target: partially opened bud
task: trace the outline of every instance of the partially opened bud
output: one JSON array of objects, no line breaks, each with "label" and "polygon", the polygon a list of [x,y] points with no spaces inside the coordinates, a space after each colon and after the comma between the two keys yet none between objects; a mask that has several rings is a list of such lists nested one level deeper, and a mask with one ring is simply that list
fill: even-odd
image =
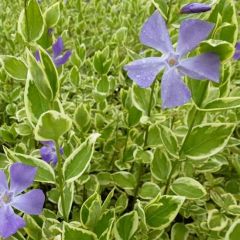
[{"label": "partially opened bud", "polygon": [[198,3],[191,3],[189,4],[188,4],[182,7],[182,10],[181,8],[180,12],[185,14],[192,13],[198,13],[205,12],[211,10],[211,6],[207,5],[208,4]]},{"label": "partially opened bud", "polygon": [[235,49],[235,53],[233,57],[235,60],[240,60],[240,43],[239,41],[236,45]]}]

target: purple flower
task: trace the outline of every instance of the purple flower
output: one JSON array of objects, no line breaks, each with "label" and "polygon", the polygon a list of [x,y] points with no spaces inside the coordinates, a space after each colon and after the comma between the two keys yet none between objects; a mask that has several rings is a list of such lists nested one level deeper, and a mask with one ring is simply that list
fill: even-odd
[{"label": "purple flower", "polygon": [[63,55],[64,46],[63,42],[62,37],[59,37],[55,43],[53,44],[52,48],[53,54],[52,58],[56,66],[58,67],[66,63],[70,57],[71,55],[71,51],[66,51]]},{"label": "purple flower", "polygon": [[8,184],[6,176],[4,172],[0,169],[0,237],[7,238],[14,234],[21,228],[25,227],[25,221],[18,215],[14,213],[13,208],[28,214],[37,215],[42,212],[43,206],[45,199],[43,192],[39,189],[35,189],[23,194],[20,194],[33,183],[37,168],[25,165],[21,163],[14,163],[10,169],[10,188],[8,188]]},{"label": "purple flower", "polygon": [[[55,43],[54,43],[52,47],[52,51],[53,53],[52,58],[56,66],[57,67],[58,67],[66,63],[70,57],[72,53],[70,52],[72,51],[66,51],[63,55],[64,46],[63,41],[61,37],[59,37]],[[36,60],[39,62],[41,60],[40,55],[40,54],[39,50],[36,50],[35,55]],[[51,34],[53,30],[51,29],[49,29],[48,34]]]},{"label": "purple flower", "polygon": [[237,42],[235,49],[235,53],[233,57],[235,60],[240,60],[240,42]]},{"label": "purple flower", "polygon": [[127,72],[129,77],[141,87],[146,88],[152,84],[156,77],[162,69],[165,69],[162,79],[161,93],[162,99],[162,108],[170,108],[183,105],[190,100],[191,94],[189,89],[182,80],[183,76],[187,75],[192,78],[201,80],[208,79],[219,83],[219,70],[220,64],[219,57],[212,53],[205,53],[201,55],[187,59],[182,59],[185,55],[197,47],[200,42],[208,37],[214,26],[214,24],[208,22],[192,19],[183,21],[180,27],[179,38],[177,47],[175,51],[172,45],[165,22],[157,10],[153,15],[149,18],[143,26],[140,36],[140,41],[147,46],[151,47],[163,53],[162,57],[149,57],[135,61],[123,67]]},{"label": "purple flower", "polygon": [[[41,158],[48,163],[53,165],[54,166],[56,165],[58,160],[57,157],[56,149],[55,144],[53,141],[43,141],[41,142],[44,146],[40,149]],[[63,154],[63,148],[60,148],[60,154]]]},{"label": "purple flower", "polygon": [[191,3],[189,4],[188,4],[184,6],[183,7],[180,12],[183,13],[187,14],[190,13],[197,13],[206,12],[210,10],[211,10],[211,6],[208,5],[203,3]]}]

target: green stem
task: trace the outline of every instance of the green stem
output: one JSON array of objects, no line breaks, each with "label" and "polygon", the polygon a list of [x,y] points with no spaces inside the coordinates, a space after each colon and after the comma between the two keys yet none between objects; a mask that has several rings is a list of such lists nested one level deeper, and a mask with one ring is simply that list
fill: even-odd
[{"label": "green stem", "polygon": [[[180,149],[179,152],[179,156],[180,158],[183,151],[185,145],[187,141],[190,136],[196,120],[199,113],[199,110],[195,108],[192,114],[194,116],[191,120],[188,130],[187,134],[185,136]],[[166,186],[164,191],[164,195],[168,193],[169,191],[170,184],[174,173],[177,168],[179,164],[179,159],[177,159],[177,161],[173,163],[173,166],[170,173],[166,183]],[[198,101],[197,105],[200,106],[201,106],[202,103],[208,86],[208,82],[205,82],[205,84],[202,90],[202,93]]]},{"label": "green stem", "polygon": [[[183,148],[191,133],[196,119],[199,112],[196,108],[193,113],[195,116],[192,120],[188,129],[188,131],[184,139],[181,147],[179,151],[179,156],[181,156],[183,149]],[[166,186],[164,191],[164,195],[168,193],[170,185],[173,175],[179,164],[179,159],[177,159],[176,162],[173,162],[173,166],[171,170],[170,174],[167,180]]]},{"label": "green stem", "polygon": [[28,23],[27,8],[27,4],[28,0],[24,0],[24,7],[25,21],[26,30],[27,36],[27,41],[29,42],[30,37],[29,36],[29,27]]},{"label": "green stem", "polygon": [[[137,183],[136,187],[134,191],[134,203],[136,202],[140,186],[141,177],[143,173],[144,169],[144,167],[143,163],[139,163],[138,167],[137,168],[136,175]],[[157,80],[155,80],[152,85],[151,88],[151,93],[148,107],[147,116],[150,117],[151,115],[152,106],[153,102],[153,98],[154,94],[155,84]],[[144,150],[147,145],[149,129],[149,125],[148,124],[145,130],[144,142],[143,149],[144,147]]]},{"label": "green stem", "polygon": [[124,148],[122,156],[123,158],[123,163],[124,161],[124,156],[127,148],[127,144],[129,139],[129,130],[127,127],[127,136],[126,136]]},{"label": "green stem", "polygon": [[62,157],[60,153],[60,147],[58,141],[55,141],[56,150],[58,162],[57,167],[58,179],[60,196],[61,198],[61,203],[63,215],[64,220],[67,222],[68,220],[67,214],[66,213],[64,197],[64,181],[62,167],[63,163],[62,161]]}]

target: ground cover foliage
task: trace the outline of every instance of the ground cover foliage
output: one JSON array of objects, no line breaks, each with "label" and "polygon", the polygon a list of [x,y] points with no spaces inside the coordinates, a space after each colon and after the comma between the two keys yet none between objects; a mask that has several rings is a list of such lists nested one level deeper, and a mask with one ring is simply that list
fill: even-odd
[{"label": "ground cover foliage", "polygon": [[[19,0],[15,1],[1,0],[0,5],[0,168],[0,239],[22,239],[108,240],[154,240],[221,239],[238,240],[240,235],[240,126],[240,62],[233,58],[239,37],[238,27],[240,20],[240,1],[229,0],[201,1],[211,6],[210,11],[193,14],[181,14],[179,10],[190,0],[81,0],[55,1]],[[138,38],[144,24],[155,11],[165,20],[174,48],[177,44],[181,23],[190,19],[197,19],[215,24],[212,31],[197,47],[187,54],[188,58],[211,52],[219,58],[220,74],[218,83],[204,79],[197,81],[185,75],[184,80],[191,94],[191,100],[176,107],[163,107],[163,98],[161,94],[163,71],[158,74],[155,81],[145,88],[139,87],[125,66],[138,59],[162,56],[159,52],[143,44]],[[30,209],[20,203],[26,194]],[[6,177],[12,182],[8,190]],[[22,187],[16,191],[12,189],[17,185]],[[170,89],[178,88],[173,84]],[[39,195],[31,195],[32,191]]]}]

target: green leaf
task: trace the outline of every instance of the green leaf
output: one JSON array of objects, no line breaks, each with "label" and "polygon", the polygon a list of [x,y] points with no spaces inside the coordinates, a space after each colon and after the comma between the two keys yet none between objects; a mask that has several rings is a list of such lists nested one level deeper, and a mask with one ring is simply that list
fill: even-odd
[{"label": "green leaf", "polygon": [[168,178],[172,168],[172,166],[171,162],[165,153],[159,148],[158,147],[155,151],[153,161],[152,159],[151,166],[151,173],[153,177],[159,181],[161,181],[166,182]]},{"label": "green leaf", "polygon": [[[134,84],[131,89],[131,97],[133,105],[138,109],[147,115],[149,104],[151,92],[150,88],[141,88]],[[155,104],[152,104],[152,108],[154,105]]]},{"label": "green leaf", "polygon": [[161,138],[162,137],[159,137],[161,133],[161,131],[157,124],[152,124],[149,126],[148,137],[147,146],[151,146],[156,147],[163,144]]},{"label": "green leaf", "polygon": [[[107,56],[108,55],[107,52],[109,51],[108,47],[101,51],[97,51],[94,56],[93,61],[93,65],[95,70],[100,74],[107,74],[109,71],[111,67],[112,63],[112,59]],[[106,50],[105,52],[103,51]],[[106,51],[106,55],[105,53]]]},{"label": "green leaf", "polygon": [[39,141],[52,140],[56,141],[71,128],[71,123],[72,125],[71,119],[66,115],[53,110],[51,110],[42,114],[39,119],[38,122],[34,131],[35,135],[35,139]]},{"label": "green leaf", "polygon": [[139,124],[140,119],[142,115],[142,112],[135,107],[133,106],[129,109],[128,113],[128,117],[127,120],[129,128],[130,127],[132,127],[138,124]]},{"label": "green leaf", "polygon": [[58,97],[59,87],[60,84],[58,78],[58,73],[54,63],[49,55],[43,48],[39,47],[40,56],[42,64],[42,66],[45,72],[47,79],[48,82],[50,86],[52,94],[53,94],[53,99],[56,99],[57,95]]},{"label": "green leaf", "polygon": [[66,182],[70,182],[74,181],[77,179],[84,173],[90,163],[94,150],[94,146],[97,139],[100,135],[97,133],[93,133],[90,137],[77,148],[70,155],[65,161],[63,166],[63,170]]},{"label": "green leaf", "polygon": [[168,9],[168,5],[166,1],[167,0],[152,0],[152,4],[157,8],[155,9],[158,9],[162,16],[167,20]]},{"label": "green leaf", "polygon": [[210,52],[215,53],[219,56],[221,61],[224,61],[232,57],[235,51],[235,47],[230,43],[226,41],[209,39],[211,40],[204,41],[201,43],[200,48],[200,52],[203,53],[208,53]]},{"label": "green leaf", "polygon": [[26,221],[26,226],[24,230],[25,230],[29,237],[30,237],[34,240],[37,240],[42,238],[42,233],[41,228],[37,223],[33,217],[26,214],[24,216],[25,223]]},{"label": "green leaf", "polygon": [[94,229],[94,233],[96,233],[99,238],[99,240],[109,240],[111,239],[112,231],[113,224],[115,219],[115,215],[114,210],[109,210],[103,214],[101,218],[96,225]]},{"label": "green leaf", "polygon": [[[70,214],[73,201],[74,195],[74,184],[72,183],[68,184],[65,184],[64,188],[63,197],[64,195],[65,211],[68,219],[69,214]],[[58,204],[58,208],[60,212],[62,215],[63,216],[61,200],[61,198],[59,198]]]},{"label": "green leaf", "polygon": [[[44,23],[42,14],[38,3],[37,0],[29,0],[27,7],[27,11],[25,15],[24,9],[21,13],[18,22],[18,30],[21,35],[25,41],[29,42],[38,40],[41,36],[44,30]],[[26,18],[27,15],[27,20]]]},{"label": "green leaf", "polygon": [[219,212],[219,210],[215,209],[211,209],[213,210],[208,211],[208,216],[207,223],[210,230],[220,232],[228,225],[228,219],[224,214]]},{"label": "green leaf", "polygon": [[97,240],[97,237],[93,232],[79,228],[75,227],[70,224],[68,224],[64,222],[63,227],[63,240],[72,240],[76,239],[87,240]]},{"label": "green leaf", "polygon": [[176,196],[165,195],[161,197],[160,196],[160,200],[158,196],[155,201],[153,201],[145,207],[146,222],[150,229],[158,229],[160,230],[165,228],[174,220],[178,213],[185,199],[184,197]]},{"label": "green leaf", "polygon": [[39,91],[32,80],[29,79],[31,78],[27,78],[24,94],[24,100],[25,108],[27,116],[28,119],[31,124],[36,123],[39,118],[41,115],[43,113],[49,110],[50,110],[49,102]]},{"label": "green leaf", "polygon": [[197,181],[192,178],[186,177],[182,177],[177,179],[172,183],[171,188],[171,190],[178,195],[186,197],[188,199],[198,199],[204,197],[207,193],[203,186]]},{"label": "green leaf", "polygon": [[58,22],[60,18],[60,2],[58,2],[54,4],[48,8],[44,14],[45,20],[48,28],[50,27],[54,27]]},{"label": "green leaf", "polygon": [[126,214],[120,217],[116,223],[114,227],[114,235],[116,239],[121,240],[128,240],[132,239],[133,235],[134,235],[138,228],[138,215],[136,211],[132,211],[132,212]]},{"label": "green leaf", "polygon": [[160,128],[160,135],[162,142],[166,148],[166,149],[170,155],[174,157],[174,158],[178,158],[178,144],[177,139],[175,135],[171,129],[163,125],[161,125]]},{"label": "green leaf", "polygon": [[122,171],[121,172],[117,172],[113,174],[112,175],[114,181],[116,185],[117,185],[122,188],[127,189],[134,189],[136,184],[136,182],[135,178],[132,173]]},{"label": "green leaf", "polygon": [[74,122],[78,128],[79,129],[80,129],[84,132],[88,131],[91,125],[91,118],[90,109],[84,104],[82,104],[76,108],[74,115]]},{"label": "green leaf", "polygon": [[175,223],[172,228],[171,231],[171,240],[187,240],[189,235],[189,231],[187,227],[182,223]]},{"label": "green leaf", "polygon": [[218,98],[211,101],[207,103],[199,110],[203,111],[217,111],[233,109],[238,108],[240,107],[240,97],[226,97],[224,98]]},{"label": "green leaf", "polygon": [[[214,23],[214,24],[219,22],[219,23],[216,27],[215,34],[215,38],[226,41],[231,43],[235,46],[237,40],[238,32],[238,24],[235,6],[235,2],[232,0],[219,0],[212,10],[209,19],[209,21]],[[218,21],[219,15],[221,18],[221,22]]]},{"label": "green leaf", "polygon": [[144,199],[152,199],[156,197],[161,191],[161,190],[157,184],[150,182],[145,182],[142,186],[139,191],[139,196]]},{"label": "green leaf", "polygon": [[101,217],[102,213],[102,209],[101,206],[102,202],[100,196],[96,191],[95,193],[88,198],[83,204],[80,211],[80,218],[81,222],[86,228],[90,229],[94,229],[98,221]]},{"label": "green leaf", "polygon": [[30,79],[34,82],[39,91],[42,95],[42,96],[48,100],[52,100],[53,99],[53,95],[50,84],[48,80],[47,76],[42,67],[37,61],[30,51],[29,50],[27,51],[28,57],[28,65],[30,76],[29,74]]},{"label": "green leaf", "polygon": [[26,80],[27,78],[27,74],[28,70],[26,64],[19,58],[17,58],[13,56],[2,56],[1,59],[3,66],[3,67],[9,76],[15,79],[20,80]]},{"label": "green leaf", "polygon": [[235,127],[236,126],[232,124],[217,123],[213,124],[205,124],[197,126],[192,130],[191,134],[187,140],[186,141],[183,147],[183,153],[189,158],[195,160],[206,158],[211,156],[219,152],[225,147],[228,142],[229,138],[230,138]]},{"label": "green leaf", "polygon": [[240,221],[239,219],[237,220],[232,224],[231,225],[226,234],[225,239],[226,240],[239,240],[240,232]]},{"label": "green leaf", "polygon": [[6,155],[8,159],[15,162],[19,162],[32,166],[37,167],[37,173],[35,179],[35,181],[41,182],[52,183],[54,184],[55,182],[55,174],[53,169],[49,164],[42,160],[32,156],[18,153],[14,152],[9,149],[5,147],[4,146],[4,150]]}]

